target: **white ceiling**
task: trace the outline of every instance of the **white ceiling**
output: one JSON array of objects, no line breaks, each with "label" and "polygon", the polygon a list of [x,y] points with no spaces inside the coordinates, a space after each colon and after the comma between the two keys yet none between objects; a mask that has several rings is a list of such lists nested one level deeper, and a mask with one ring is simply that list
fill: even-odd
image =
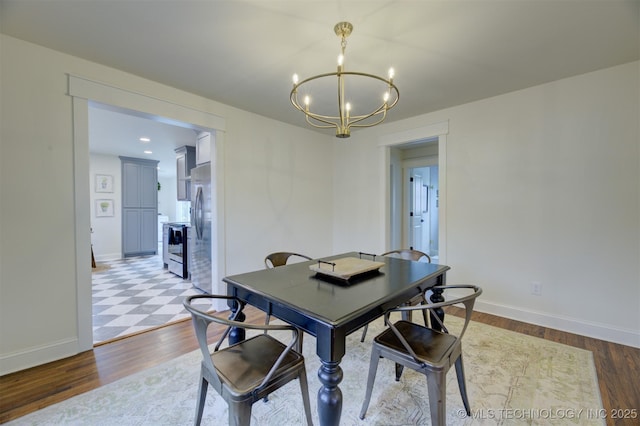
[{"label": "white ceiling", "polygon": [[306,126],[302,114],[294,110],[289,101],[292,73],[298,73],[302,77],[334,71],[340,45],[332,29],[337,22],[347,20],[354,24],[354,32],[348,40],[346,67],[350,70],[385,75],[390,65],[396,69],[395,81],[400,91],[400,102],[388,115],[387,121],[397,120],[640,59],[640,0],[515,0],[363,1],[359,0],[293,1],[245,0],[222,1],[210,0],[120,1],[98,0],[0,0],[0,30],[5,34],[112,67],[232,106],[296,125]]},{"label": "white ceiling", "polygon": [[[158,166],[158,177],[176,177],[176,158],[175,149],[186,145],[195,146],[196,138],[199,131],[189,128],[168,124],[126,111],[103,105],[92,103],[89,112],[89,149],[91,153],[123,156],[155,160],[159,161]],[[141,137],[149,138],[149,142],[140,141]],[[144,153],[148,150],[152,153]]]}]

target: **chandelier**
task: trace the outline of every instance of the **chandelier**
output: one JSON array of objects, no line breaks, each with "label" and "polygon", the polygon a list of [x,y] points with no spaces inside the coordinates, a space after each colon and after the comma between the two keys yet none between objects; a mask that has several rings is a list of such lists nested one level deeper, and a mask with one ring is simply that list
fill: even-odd
[{"label": "chandelier", "polygon": [[[297,74],[293,74],[293,88],[290,94],[290,100],[294,107],[305,114],[307,123],[314,127],[321,128],[336,128],[336,137],[345,138],[350,136],[351,128],[370,127],[379,124],[385,120],[387,112],[396,105],[399,99],[399,91],[393,82],[394,72],[392,67],[389,71],[388,79],[371,74],[352,71],[345,71],[344,56],[347,43],[347,38],[353,30],[352,24],[348,22],[340,22],[334,26],[335,33],[341,40],[341,53],[338,58],[337,71],[317,75],[299,81]],[[337,112],[334,106],[325,111],[319,108],[312,112],[310,92],[315,91],[316,95],[321,97],[334,90],[323,86],[327,79],[337,76]],[[347,93],[345,86],[347,79],[355,90]],[[302,104],[298,98],[304,95]],[[323,106],[326,102],[319,102]]]}]

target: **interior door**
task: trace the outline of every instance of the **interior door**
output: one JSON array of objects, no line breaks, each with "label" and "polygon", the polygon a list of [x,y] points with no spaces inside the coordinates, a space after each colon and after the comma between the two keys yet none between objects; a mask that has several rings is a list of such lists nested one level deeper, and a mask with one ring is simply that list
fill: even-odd
[{"label": "interior door", "polygon": [[410,248],[415,250],[424,251],[428,248],[423,246],[423,227],[424,221],[423,210],[423,205],[426,200],[423,200],[423,179],[422,175],[417,173],[412,169],[410,173],[410,189],[409,193],[410,199],[410,204],[409,221],[410,225],[409,242]]}]

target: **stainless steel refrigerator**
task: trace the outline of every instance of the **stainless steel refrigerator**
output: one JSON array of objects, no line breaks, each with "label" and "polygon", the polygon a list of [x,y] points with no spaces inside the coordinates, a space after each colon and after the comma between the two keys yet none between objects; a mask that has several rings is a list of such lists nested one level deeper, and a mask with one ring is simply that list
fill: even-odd
[{"label": "stainless steel refrigerator", "polygon": [[212,233],[211,168],[210,164],[203,164],[192,169],[191,172],[191,242],[191,276],[192,284],[197,288],[207,293],[212,293]]}]

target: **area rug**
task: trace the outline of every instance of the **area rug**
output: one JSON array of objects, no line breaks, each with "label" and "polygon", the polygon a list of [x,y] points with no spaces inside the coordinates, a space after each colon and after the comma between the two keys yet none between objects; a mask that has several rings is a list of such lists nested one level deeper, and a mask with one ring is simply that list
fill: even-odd
[{"label": "area rug", "polygon": [[[597,415],[602,406],[595,369],[591,352],[482,324],[471,322],[462,342],[468,392],[472,409],[470,418],[465,415],[453,367],[447,376],[447,425],[489,425],[606,424]],[[193,425],[201,354],[195,351],[159,366],[144,371],[12,421],[7,425],[96,425],[111,426],[148,425]],[[370,405],[365,420],[360,420],[358,416],[364,396],[370,353],[371,338],[384,327],[379,319],[370,325],[365,342],[361,343],[359,330],[348,337],[347,352],[341,364],[345,376],[340,386],[344,397],[341,425],[430,425],[430,415],[426,381],[423,376],[407,369],[399,382],[395,382],[393,363],[381,359]],[[251,425],[305,425],[299,386],[295,380],[270,396],[268,402],[258,401],[253,407]],[[319,384],[317,373],[320,364],[315,352],[315,338],[304,334],[304,348],[314,423],[319,424],[316,407],[316,397]],[[227,406],[214,390],[209,389],[202,425],[227,425]],[[447,325],[454,328],[462,324],[460,319],[449,315]]]}]

